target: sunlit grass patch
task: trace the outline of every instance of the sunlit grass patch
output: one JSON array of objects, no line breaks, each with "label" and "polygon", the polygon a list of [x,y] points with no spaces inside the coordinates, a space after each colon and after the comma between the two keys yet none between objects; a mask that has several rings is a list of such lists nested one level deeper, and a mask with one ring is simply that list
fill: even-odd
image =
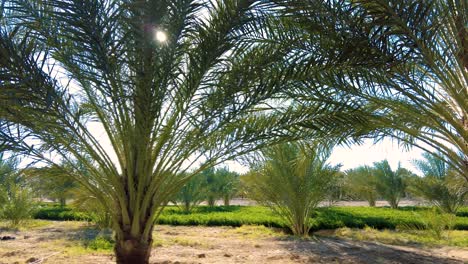
[{"label": "sunlit grass patch", "polygon": [[205,241],[198,239],[194,239],[183,237],[177,237],[169,239],[168,244],[174,244],[186,247],[210,249],[214,247],[209,243],[206,241]]},{"label": "sunlit grass patch", "polygon": [[45,241],[41,242],[43,247],[44,247],[51,251],[62,252],[60,253],[66,256],[77,256],[86,255],[93,251],[91,250],[86,248],[79,242],[81,241],[72,241],[65,239],[56,239],[58,240],[54,240],[46,242]]},{"label": "sunlit grass patch", "polygon": [[27,220],[23,221],[21,225],[16,227],[12,227],[10,221],[0,221],[0,229],[3,230],[20,231],[24,231],[36,229],[45,227],[50,226],[54,223],[46,220],[42,220],[32,219],[31,220]]},{"label": "sunlit grass patch", "polygon": [[273,237],[277,238],[280,237],[284,237],[287,235],[280,229],[275,229],[266,227],[262,225],[242,225],[241,227],[237,227],[226,231],[224,235],[227,237],[234,235],[239,235],[243,238],[251,239],[266,238]]},{"label": "sunlit grass patch", "polygon": [[162,247],[168,245],[168,241],[165,240],[157,236],[154,236],[153,234],[153,245],[151,246],[156,247]]},{"label": "sunlit grass patch", "polygon": [[64,238],[62,239],[56,239],[46,242],[42,242],[44,247],[52,251],[62,252],[63,255],[71,256],[75,256],[86,255],[96,253],[112,253],[115,244],[114,240],[109,237],[102,236],[98,236],[92,239],[82,239],[72,240]]}]

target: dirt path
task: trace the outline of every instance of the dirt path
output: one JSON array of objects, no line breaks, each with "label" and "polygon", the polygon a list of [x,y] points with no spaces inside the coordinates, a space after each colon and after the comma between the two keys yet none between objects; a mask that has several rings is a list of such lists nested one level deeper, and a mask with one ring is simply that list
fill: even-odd
[{"label": "dirt path", "polygon": [[[413,247],[391,246],[378,243],[362,242],[326,237],[318,237],[314,239],[304,240],[292,239],[288,236],[276,231],[262,227],[243,227],[239,228],[223,227],[186,227],[156,226],[155,231],[155,245],[151,259],[151,263],[167,264],[196,263],[319,263],[413,263],[468,263],[468,249],[450,248],[424,249]],[[0,241],[0,263],[35,263],[54,263],[80,264],[113,263],[112,251],[95,251],[82,247],[83,242],[94,237],[97,233],[83,223],[75,222],[50,222],[45,226],[27,231],[1,231],[0,236],[10,235],[15,236],[16,240]]]}]

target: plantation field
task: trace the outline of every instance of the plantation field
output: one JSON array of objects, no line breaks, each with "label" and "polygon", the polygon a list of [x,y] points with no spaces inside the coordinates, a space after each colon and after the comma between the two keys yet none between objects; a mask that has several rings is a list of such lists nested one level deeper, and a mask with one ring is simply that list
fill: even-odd
[{"label": "plantation field", "polygon": [[[370,229],[345,229],[321,231],[315,236],[308,239],[295,238],[278,229],[260,226],[222,227],[156,225],[153,235],[154,242],[150,263],[156,264],[219,263],[371,263],[466,263],[468,259],[468,249],[442,245],[429,247],[413,243],[393,243],[388,238],[392,236],[392,231],[381,231]],[[112,250],[113,243],[110,232],[99,232],[88,222],[33,220],[19,230],[0,229],[2,235],[15,236],[15,240],[0,241],[0,264],[12,263],[99,264],[115,263]],[[451,239],[458,240],[468,236],[468,231],[456,231]],[[386,241],[381,240],[384,236],[379,234],[385,232]]]},{"label": "plantation field", "polygon": [[[427,220],[426,215],[430,209],[423,207],[402,207],[397,210],[388,208],[354,207],[330,207],[326,208],[318,208],[315,212],[312,221],[312,231],[327,229],[333,229],[345,227],[354,228],[363,228],[367,226],[378,229],[394,229],[402,225],[409,225],[422,228],[425,223],[423,221]],[[267,208],[259,206],[231,206],[227,207],[221,206],[216,207],[200,206],[195,208],[191,214],[186,214],[179,208],[175,206],[169,206],[163,212],[157,222],[157,224],[170,225],[182,225],[189,226],[193,225],[212,226],[227,226],[238,227],[244,225],[263,225],[269,227],[285,228],[286,225],[279,216],[276,215]],[[48,205],[41,208],[35,215],[35,219],[56,220],[91,220],[92,217],[82,212],[76,212],[69,208],[63,208]],[[459,210],[454,225],[454,229],[461,230],[468,230],[468,208],[466,207]]]}]

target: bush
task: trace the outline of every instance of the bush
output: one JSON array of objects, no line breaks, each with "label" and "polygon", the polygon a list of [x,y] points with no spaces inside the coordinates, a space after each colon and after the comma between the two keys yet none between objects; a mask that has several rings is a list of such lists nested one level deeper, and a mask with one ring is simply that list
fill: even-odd
[{"label": "bush", "polygon": [[425,230],[429,232],[427,233],[437,240],[441,240],[443,238],[443,234],[447,231],[452,230],[455,224],[456,218],[454,214],[441,213],[434,209],[433,210],[429,210],[422,213],[415,213],[415,216],[422,221],[422,225],[418,225],[404,224],[398,226],[397,228],[403,230]]},{"label": "bush", "polygon": [[178,208],[174,207],[170,207],[166,208],[158,219],[156,224],[181,225],[194,225],[217,226],[230,226],[239,227],[243,225],[262,225],[270,227],[286,228],[287,226],[281,218],[277,216],[265,207],[255,206],[250,206],[246,207],[242,206],[222,206],[218,207],[200,206],[194,208],[191,214],[188,215]]},{"label": "bush", "polygon": [[115,242],[114,240],[106,236],[97,236],[96,238],[92,240],[87,242],[85,245],[86,248],[89,248],[95,250],[111,250],[114,248]]},{"label": "bush", "polygon": [[0,218],[8,220],[11,226],[16,227],[20,225],[25,220],[31,218],[36,206],[32,198],[33,198],[31,190],[25,182],[23,176],[18,169],[19,160],[15,158],[4,159],[3,155],[0,151]]},{"label": "bush", "polygon": [[31,192],[29,189],[15,185],[11,185],[8,191],[5,196],[3,203],[0,209],[0,217],[10,222],[11,226],[16,227],[22,224],[22,222],[31,218],[36,208],[36,206],[32,198]]},{"label": "bush", "polygon": [[456,216],[463,217],[468,217],[468,207],[463,207],[459,208],[459,209],[456,214]]}]

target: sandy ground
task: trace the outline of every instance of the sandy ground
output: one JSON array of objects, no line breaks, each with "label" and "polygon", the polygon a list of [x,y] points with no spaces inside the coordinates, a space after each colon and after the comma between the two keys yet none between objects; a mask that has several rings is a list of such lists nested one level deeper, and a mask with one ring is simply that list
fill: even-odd
[{"label": "sandy ground", "polygon": [[[273,230],[262,227],[188,227],[156,226],[154,236],[155,243],[151,258],[151,263],[167,264],[196,263],[309,263],[403,263],[407,264],[434,263],[468,263],[468,249],[447,247],[426,249],[417,247],[393,246],[370,242],[360,242],[324,236],[319,236],[306,240],[293,239],[277,230]],[[92,251],[81,246],[83,239],[95,236],[96,232],[89,228],[85,223],[75,222],[51,222],[44,226],[26,231],[14,231],[2,230],[0,236],[8,235],[15,236],[16,240],[0,241],[0,263],[34,263],[79,264],[114,263],[112,252],[108,251]]]}]

